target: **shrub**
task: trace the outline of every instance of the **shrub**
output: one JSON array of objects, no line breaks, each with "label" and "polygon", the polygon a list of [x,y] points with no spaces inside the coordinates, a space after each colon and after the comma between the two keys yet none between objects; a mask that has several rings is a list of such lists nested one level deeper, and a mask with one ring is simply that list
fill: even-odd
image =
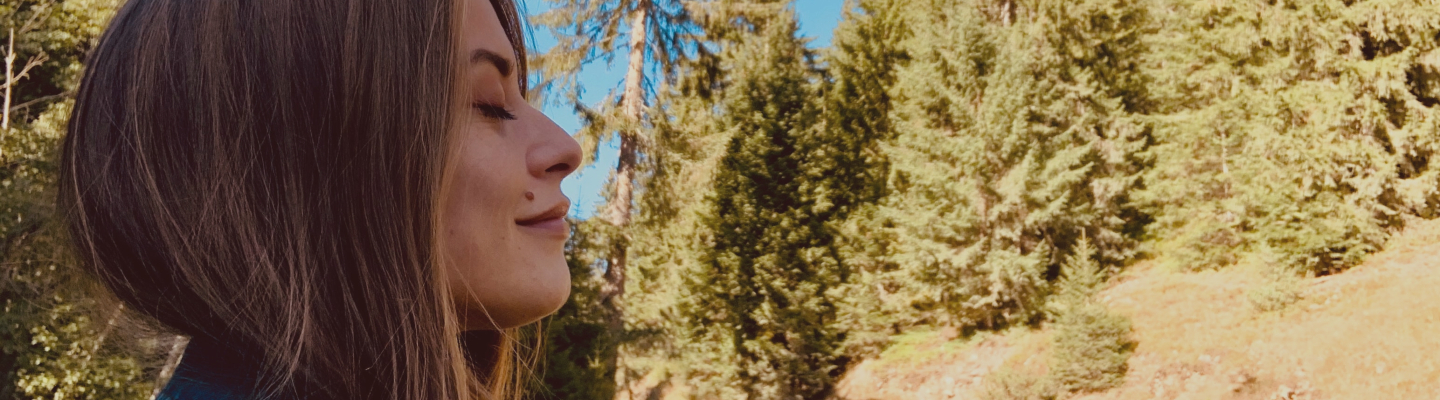
[{"label": "shrub", "polygon": [[1067,392],[1091,392],[1115,387],[1121,384],[1128,369],[1127,361],[1136,343],[1130,338],[1130,321],[1126,317],[1113,313],[1097,302],[1091,301],[1073,308],[1062,315],[1057,322],[1058,327],[1053,344],[1050,376],[1058,389]]},{"label": "shrub", "polygon": [[1053,341],[1049,378],[1059,392],[1087,392],[1103,390],[1120,385],[1128,369],[1127,361],[1136,343],[1131,337],[1131,326],[1128,318],[1112,312],[1093,297],[1104,281],[1092,256],[1094,251],[1086,240],[1081,239],[1076,254],[1065,263],[1065,275],[1059,284],[1059,291],[1051,307],[1052,316],[1056,331]]},{"label": "shrub", "polygon": [[1053,400],[1057,398],[1057,393],[1051,381],[1047,377],[1015,371],[1008,368],[1001,368],[989,374],[985,380],[985,385],[979,398],[983,400]]},{"label": "shrub", "polygon": [[1264,312],[1281,311],[1301,299],[1299,276],[1287,268],[1266,269],[1268,277],[1264,283],[1249,290],[1247,294],[1249,302],[1257,311]]}]

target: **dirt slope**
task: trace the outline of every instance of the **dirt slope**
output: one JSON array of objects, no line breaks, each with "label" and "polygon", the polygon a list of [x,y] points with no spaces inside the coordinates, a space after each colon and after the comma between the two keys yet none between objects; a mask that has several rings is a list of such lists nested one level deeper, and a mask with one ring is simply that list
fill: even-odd
[{"label": "dirt slope", "polygon": [[[1417,222],[1390,242],[1389,249],[1370,258],[1365,264],[1342,274],[1301,281],[1301,300],[1280,312],[1259,312],[1250,305],[1247,293],[1266,282],[1256,268],[1237,267],[1222,271],[1177,274],[1140,264],[1116,280],[1101,296],[1114,310],[1131,316],[1139,345],[1130,361],[1130,372],[1124,387],[1079,397],[1093,399],[1440,399],[1440,273],[1440,221]],[[838,384],[838,399],[973,399],[986,373],[1003,364],[1022,369],[1043,371],[1048,334],[1018,331],[992,337],[951,339],[942,333],[922,333],[882,357],[859,364]]]}]

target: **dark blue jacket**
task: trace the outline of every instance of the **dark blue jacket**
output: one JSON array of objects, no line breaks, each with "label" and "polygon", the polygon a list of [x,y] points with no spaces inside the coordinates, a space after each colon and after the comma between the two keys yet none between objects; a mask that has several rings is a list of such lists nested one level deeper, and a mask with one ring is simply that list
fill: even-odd
[{"label": "dark blue jacket", "polygon": [[257,373],[259,366],[252,359],[233,350],[218,342],[196,338],[188,344],[179,364],[165,387],[158,396],[156,400],[251,400],[255,397],[251,394],[258,381]]}]

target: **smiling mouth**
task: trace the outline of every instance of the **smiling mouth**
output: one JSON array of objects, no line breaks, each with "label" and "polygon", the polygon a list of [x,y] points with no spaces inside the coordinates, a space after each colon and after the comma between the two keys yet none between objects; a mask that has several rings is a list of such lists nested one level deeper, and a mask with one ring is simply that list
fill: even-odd
[{"label": "smiling mouth", "polygon": [[562,202],[540,214],[528,218],[515,220],[517,224],[524,226],[532,225],[556,219],[563,219],[568,209],[568,201],[562,201]]},{"label": "smiling mouth", "polygon": [[522,227],[538,230],[549,236],[568,237],[569,233],[568,225],[564,218],[569,208],[568,201],[563,201],[544,212],[534,216],[515,220],[516,224]]}]

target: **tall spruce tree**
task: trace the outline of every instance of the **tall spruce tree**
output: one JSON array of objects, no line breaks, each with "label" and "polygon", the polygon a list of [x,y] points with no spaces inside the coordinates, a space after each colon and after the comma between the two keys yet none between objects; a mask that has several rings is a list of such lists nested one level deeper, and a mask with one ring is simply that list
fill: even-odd
[{"label": "tall spruce tree", "polygon": [[[609,315],[610,336],[622,337],[624,329],[624,297],[628,269],[629,229],[634,214],[635,196],[649,140],[645,127],[647,101],[654,93],[647,89],[647,73],[659,71],[663,78],[673,72],[675,63],[693,43],[694,28],[685,0],[548,0],[553,8],[533,18],[533,22],[548,28],[559,42],[554,48],[536,57],[535,65],[542,79],[541,89],[548,87],[568,95],[567,101],[584,115],[585,125],[577,136],[586,150],[587,160],[592,159],[599,144],[612,138],[618,140],[619,152],[606,207],[602,215],[612,226],[603,232],[609,251],[604,263],[605,281],[598,299]],[[601,59],[610,61],[623,51],[627,59],[626,72],[620,92],[610,94],[614,103],[606,102],[597,109],[590,108],[580,101],[581,87],[577,79],[580,71],[587,63]],[[616,45],[624,39],[625,46]]]},{"label": "tall spruce tree", "polygon": [[[598,307],[604,310],[607,330],[604,335],[606,345],[618,348],[595,350],[607,356],[600,366],[616,375],[619,386],[607,386],[612,393],[617,387],[622,398],[635,371],[627,370],[622,355],[633,353],[619,348],[635,340],[626,325],[654,326],[654,312],[639,319],[627,317],[625,293],[636,282],[629,282],[631,243],[636,237],[632,221],[637,214],[636,205],[647,201],[637,198],[650,167],[663,155],[651,154],[656,149],[647,111],[656,92],[651,89],[655,82],[664,83],[673,78],[678,67],[687,57],[687,48],[695,48],[698,30],[691,17],[692,0],[548,0],[552,9],[532,18],[532,22],[549,29],[559,42],[555,47],[535,58],[535,66],[542,80],[537,89],[557,91],[583,116],[585,125],[576,135],[586,152],[586,160],[592,160],[601,142],[618,140],[619,152],[610,188],[605,192],[608,202],[600,217],[609,224],[584,224],[585,234],[595,244],[607,248],[603,263],[591,265],[603,267],[603,282],[595,296],[573,307]],[[608,99],[596,109],[582,103],[580,97],[583,88],[578,79],[581,69],[588,63],[599,60],[609,62],[622,53],[626,58],[625,75],[618,92],[612,91]],[[586,321],[574,321],[577,329],[588,327]],[[570,351],[556,346],[551,353]]]},{"label": "tall spruce tree", "polygon": [[636,195],[638,209],[631,230],[630,252],[633,279],[628,281],[630,296],[626,303],[627,335],[624,363],[625,379],[633,384],[622,387],[621,398],[649,398],[649,392],[663,390],[673,372],[685,369],[677,332],[683,331],[675,309],[683,295],[685,274],[696,267],[701,250],[697,237],[704,232],[700,222],[705,210],[705,198],[710,191],[715,168],[724,152],[729,136],[717,127],[715,107],[720,88],[719,54],[708,53],[683,60],[675,81],[662,83],[652,110],[652,150],[646,159],[646,176]]},{"label": "tall spruce tree", "polygon": [[877,285],[893,284],[887,277],[894,269],[888,258],[893,239],[875,216],[876,202],[884,196],[890,167],[881,145],[894,137],[889,115],[893,106],[890,94],[896,80],[896,66],[905,64],[909,56],[901,44],[911,35],[904,10],[917,2],[910,0],[849,0],[834,34],[831,47],[824,52],[823,62],[828,78],[823,96],[822,133],[835,146],[825,154],[836,158],[837,170],[830,174],[841,197],[835,201],[837,210],[844,218],[835,218],[841,228],[847,276],[846,283],[832,293],[839,303],[837,322],[844,333],[844,353],[853,357],[875,356],[888,343],[889,329],[895,322],[893,316],[899,314],[895,302],[885,301]]},{"label": "tall spruce tree", "polygon": [[718,127],[729,133],[730,141],[715,173],[713,193],[706,199],[710,208],[702,220],[709,234],[697,270],[687,283],[687,295],[682,306],[698,361],[691,371],[699,397],[743,397],[753,399],[823,398],[831,388],[838,372],[837,358],[838,332],[834,330],[835,305],[826,292],[840,283],[841,276],[833,229],[825,218],[833,209],[825,188],[816,186],[823,174],[834,169],[833,160],[823,156],[816,131],[819,116],[810,58],[803,42],[795,37],[797,27],[792,13],[788,9],[733,46]]},{"label": "tall spruce tree", "polygon": [[953,0],[933,0],[915,7],[914,37],[906,43],[911,59],[899,72],[892,118],[898,136],[886,149],[894,165],[893,190],[880,214],[897,229],[893,257],[900,269],[891,299],[910,305],[912,322],[966,327],[996,327],[1037,318],[1051,279],[1081,233],[1094,239],[1101,261],[1112,266],[1132,258],[1139,231],[1129,224],[1145,220],[1129,206],[1128,194],[1138,183],[1137,153],[1146,142],[1146,130],[1134,117],[1145,108],[1144,82],[1134,76],[1144,51],[1138,27],[1145,27],[1146,4],[1121,0],[1039,1],[1023,5]]},{"label": "tall spruce tree", "polygon": [[[619,373],[616,398],[647,398],[667,387],[676,373],[686,368],[677,333],[683,330],[676,313],[686,271],[693,270],[699,258],[696,237],[703,231],[699,222],[716,166],[728,140],[726,132],[717,128],[716,104],[727,84],[726,61],[738,39],[753,35],[757,27],[775,19],[788,0],[712,0],[666,3],[684,5],[684,19],[693,25],[666,40],[688,43],[683,52],[666,51],[669,56],[653,72],[665,72],[647,82],[654,85],[653,97],[645,107],[642,157],[636,160],[632,220],[624,229],[616,230],[614,225],[586,224],[599,242],[623,233],[626,263],[625,293],[627,301],[610,301],[609,307],[623,307],[624,330],[618,335],[610,335],[620,347],[612,367]],[[616,120],[599,112],[584,110],[591,123],[585,132],[594,133]],[[588,297],[573,307],[604,308],[601,297]],[[553,353],[567,350],[552,346],[548,351]]]},{"label": "tall spruce tree", "polygon": [[[1002,203],[1011,210],[1024,203],[1024,182],[1036,163],[1022,152],[1032,147],[1025,101],[1033,97],[1033,80],[1028,71],[1030,53],[1021,45],[1017,51],[997,53],[996,34],[1007,32],[988,26],[984,17],[968,1],[932,0],[914,6],[914,36],[905,44],[912,60],[898,71],[893,116],[897,137],[886,148],[894,169],[893,191],[881,212],[896,232],[893,260],[901,267],[892,300],[906,304],[917,313],[909,317],[909,324],[927,322],[942,325],[971,326],[983,323],[995,324],[993,313],[1015,309],[1030,310],[1043,285],[1044,263],[1049,260],[1050,246],[1016,247],[1021,232],[988,221],[1008,213],[988,211],[996,194],[993,185],[1007,183],[1011,198]],[[989,115],[1016,122],[1012,124],[984,121]],[[1009,169],[1020,169],[1004,181]],[[1010,154],[985,154],[1003,151]]]}]

